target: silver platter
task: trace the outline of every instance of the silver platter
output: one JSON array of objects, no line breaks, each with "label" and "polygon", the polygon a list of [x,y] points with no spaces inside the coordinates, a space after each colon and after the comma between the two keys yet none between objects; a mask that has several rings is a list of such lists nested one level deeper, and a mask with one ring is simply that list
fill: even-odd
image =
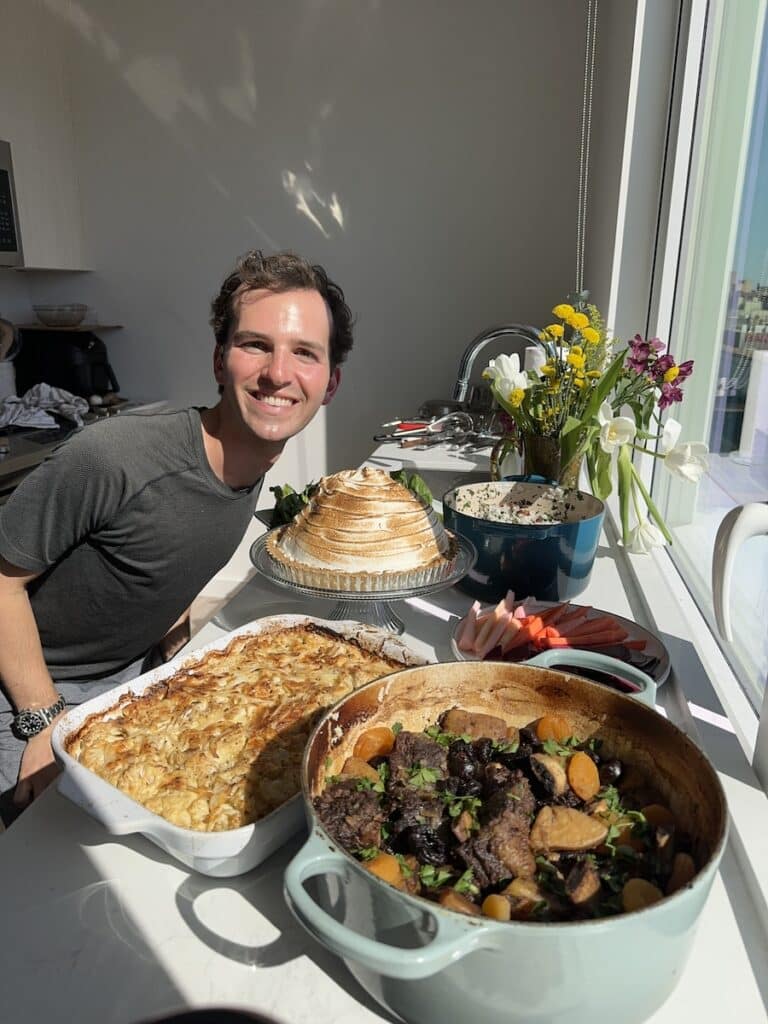
[{"label": "silver platter", "polygon": [[405,625],[392,609],[390,602],[429,595],[451,587],[471,570],[477,560],[477,553],[472,543],[462,536],[454,535],[458,548],[453,570],[448,576],[436,582],[419,586],[364,593],[321,588],[299,584],[280,575],[276,565],[267,552],[266,545],[270,532],[256,539],[250,550],[251,561],[258,571],[272,583],[306,597],[337,601],[326,617],[333,620],[353,620],[381,627],[393,633],[402,634]]}]

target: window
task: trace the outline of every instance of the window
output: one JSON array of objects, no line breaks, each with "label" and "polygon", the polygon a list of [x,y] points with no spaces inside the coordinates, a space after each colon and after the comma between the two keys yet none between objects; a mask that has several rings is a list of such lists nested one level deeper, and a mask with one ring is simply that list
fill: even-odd
[{"label": "window", "polygon": [[[683,439],[708,441],[711,450],[710,471],[696,490],[656,470],[652,487],[676,540],[669,553],[705,616],[713,624],[710,571],[716,531],[725,514],[736,505],[768,499],[768,124],[768,35],[765,28],[765,4],[759,0],[693,4],[685,75],[697,85],[688,121],[681,111],[675,174],[686,181],[686,191],[678,197],[681,232],[669,231],[675,258],[666,260],[659,289],[668,293],[667,335],[676,360],[695,359],[694,377],[686,384],[686,399],[673,413],[683,423]],[[762,705],[768,673],[768,537],[747,541],[739,554],[730,601],[735,642],[723,649],[756,712]],[[673,197],[669,213],[672,224],[676,216]],[[702,34],[694,31],[698,15]]]}]

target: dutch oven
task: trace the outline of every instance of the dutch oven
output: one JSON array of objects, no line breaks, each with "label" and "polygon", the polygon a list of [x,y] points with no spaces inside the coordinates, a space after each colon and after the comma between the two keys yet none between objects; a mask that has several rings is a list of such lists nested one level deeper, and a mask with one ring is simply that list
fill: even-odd
[{"label": "dutch oven", "polygon": [[554,490],[551,483],[535,482],[542,478],[526,477],[479,484],[463,485],[447,492],[442,498],[445,527],[471,541],[479,554],[475,566],[458,584],[462,590],[483,601],[499,601],[508,591],[546,601],[569,600],[582,592],[589,583],[604,518],[604,504],[595,497],[579,490],[562,491],[568,500],[568,512],[561,522],[499,522],[462,510],[462,494],[483,487],[495,504],[536,502],[546,498]]},{"label": "dutch oven", "polygon": [[[543,668],[501,663],[450,663],[406,669],[369,684],[336,704],[318,724],[305,751],[302,786],[311,837],[286,870],[285,888],[288,905],[309,932],[344,961],[361,984],[379,1002],[411,1024],[465,1024],[470,1020],[491,1024],[640,1024],[665,1000],[681,976],[699,918],[722,856],[727,832],[726,801],[716,773],[702,752],[682,731],[643,703],[580,677]],[[503,922],[461,914],[396,889],[371,874],[327,835],[311,803],[323,788],[326,775],[338,773],[361,733],[373,726],[401,722],[406,729],[420,731],[453,706],[503,716],[509,724],[521,726],[547,713],[567,716],[579,738],[602,737],[607,751],[645,773],[691,839],[698,872],[688,886],[644,909],[609,917],[565,923]],[[303,883],[315,878],[312,894]]]}]

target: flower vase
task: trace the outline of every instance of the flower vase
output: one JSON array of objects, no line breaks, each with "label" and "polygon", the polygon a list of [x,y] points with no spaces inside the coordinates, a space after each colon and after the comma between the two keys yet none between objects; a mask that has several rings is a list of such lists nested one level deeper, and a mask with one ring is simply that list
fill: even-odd
[{"label": "flower vase", "polygon": [[561,464],[560,438],[550,437],[530,433],[526,433],[523,437],[524,473],[528,476],[537,476],[556,482],[565,488],[574,489],[578,488],[580,472],[583,459],[583,453],[578,454],[565,465]]}]

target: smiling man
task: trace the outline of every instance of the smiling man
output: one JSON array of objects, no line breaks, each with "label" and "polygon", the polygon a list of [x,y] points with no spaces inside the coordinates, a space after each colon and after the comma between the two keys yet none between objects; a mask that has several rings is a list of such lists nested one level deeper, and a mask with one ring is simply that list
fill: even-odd
[{"label": "smiling man", "polygon": [[253,515],[264,475],[278,459],[287,441],[301,431],[338,389],[341,365],[352,346],[351,315],[341,291],[321,269],[290,253],[268,257],[254,250],[241,259],[213,302],[211,322],[215,340],[213,368],[220,395],[217,405],[152,415],[123,415],[86,427],[24,481],[0,512],[0,790],[0,814],[10,818],[9,802],[23,807],[56,775],[49,741],[53,726],[64,709],[139,674],[152,661],[172,655],[173,629],[204,585],[230,559]]}]

